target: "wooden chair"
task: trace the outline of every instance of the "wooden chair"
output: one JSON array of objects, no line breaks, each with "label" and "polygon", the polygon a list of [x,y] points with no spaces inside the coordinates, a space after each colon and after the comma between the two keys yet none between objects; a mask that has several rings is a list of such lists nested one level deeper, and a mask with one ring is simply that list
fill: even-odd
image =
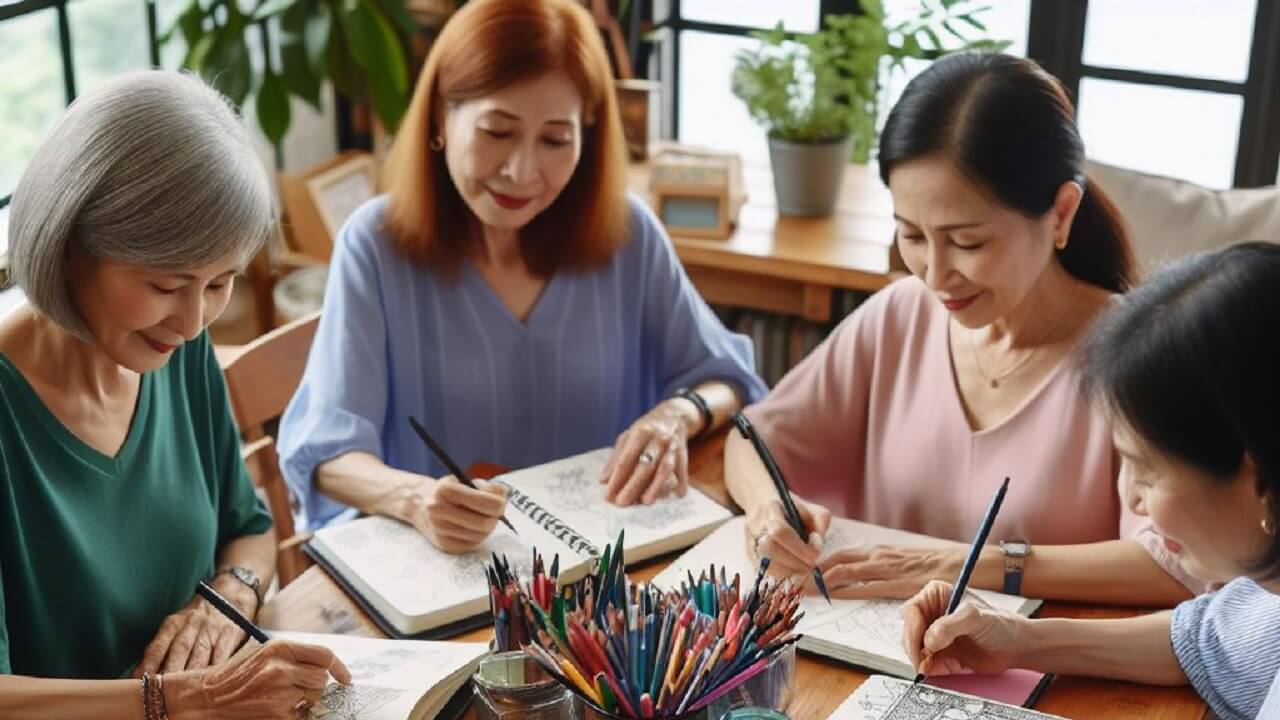
[{"label": "wooden chair", "polygon": [[278,543],[277,576],[281,589],[312,564],[301,551],[301,545],[310,535],[296,535],[291,495],[279,468],[279,460],[272,437],[266,432],[265,425],[282,414],[301,381],[306,361],[319,321],[318,312],[276,329],[243,346],[215,348],[225,377],[232,410],[243,440],[242,455],[256,486],[265,493],[274,524]]}]

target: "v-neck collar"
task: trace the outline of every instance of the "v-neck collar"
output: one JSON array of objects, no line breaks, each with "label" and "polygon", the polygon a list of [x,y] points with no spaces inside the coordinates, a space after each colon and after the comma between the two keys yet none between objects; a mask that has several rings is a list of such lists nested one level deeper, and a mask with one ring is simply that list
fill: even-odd
[{"label": "v-neck collar", "polygon": [[557,301],[562,291],[562,272],[553,273],[548,279],[523,322],[516,316],[481,274],[472,261],[465,259],[462,263],[463,271],[467,281],[477,288],[477,292],[485,298],[494,308],[497,313],[516,330],[523,333],[536,332],[557,319],[554,315],[556,307],[563,305]]},{"label": "v-neck collar", "polygon": [[948,317],[943,319],[943,344],[946,351],[946,364],[950,381],[953,411],[957,413],[961,421],[972,438],[977,438],[997,431],[1013,422],[1041,397],[1073,361],[1073,352],[1067,352],[1039,383],[1016,407],[1013,411],[990,426],[979,429],[974,428],[965,409],[965,405],[961,393],[950,341],[952,323]]},{"label": "v-neck collar", "polygon": [[121,468],[126,466],[136,453],[149,418],[151,401],[152,372],[142,372],[139,381],[138,395],[125,439],[114,456],[109,456],[88,444],[63,424],[48,407],[28,380],[11,360],[0,352],[0,370],[6,371],[40,422],[55,440],[78,458],[107,475],[116,476]]}]

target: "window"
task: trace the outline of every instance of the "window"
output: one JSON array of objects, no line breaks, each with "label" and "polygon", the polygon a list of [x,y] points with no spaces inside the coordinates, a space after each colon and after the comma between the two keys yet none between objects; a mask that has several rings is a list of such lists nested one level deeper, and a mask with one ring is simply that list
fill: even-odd
[{"label": "window", "polygon": [[[773,0],[683,0],[674,4],[656,0],[657,18],[666,18],[667,34],[661,56],[659,72],[674,89],[674,98],[667,98],[665,134],[688,143],[738,151],[747,163],[768,163],[767,140],[763,130],[750,119],[744,104],[731,93],[730,80],[736,52],[757,42],[748,35],[753,30],[770,28],[780,21],[789,32],[815,32],[823,15],[858,12],[858,0],[794,0],[784,3]],[[1025,54],[1031,0],[1005,0],[993,4],[981,16],[992,38],[1012,41],[1010,53]],[[886,77],[884,108],[892,105],[911,77],[928,65],[924,62],[908,63],[905,72],[896,72]],[[919,0],[885,0],[886,13],[891,18],[919,7]]]},{"label": "window", "polygon": [[[1,213],[27,164],[53,121],[77,94],[120,72],[153,66],[158,55],[155,28],[171,25],[180,4],[172,0],[161,2],[165,25],[157,25],[157,0],[0,0],[0,83],[0,197]],[[168,66],[178,66],[180,54]]]},{"label": "window", "polygon": [[1277,182],[1280,148],[1280,60],[1280,4],[1265,0],[1092,0],[1088,2],[1052,3],[1039,0],[1033,4],[1029,53],[1062,80],[1077,101],[1079,123],[1089,157],[1114,165],[1182,179],[1215,188],[1259,186]]}]

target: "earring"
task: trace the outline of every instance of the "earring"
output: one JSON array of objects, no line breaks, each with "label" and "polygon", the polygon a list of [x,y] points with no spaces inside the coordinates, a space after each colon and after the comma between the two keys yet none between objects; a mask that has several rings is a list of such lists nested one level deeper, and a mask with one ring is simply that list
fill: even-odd
[{"label": "earring", "polygon": [[1066,249],[1068,242],[1068,237],[1065,236],[1058,240],[1054,244],[1056,249],[1060,251]]},{"label": "earring", "polygon": [[439,135],[435,135],[429,142],[429,148],[433,151],[438,152],[444,150],[445,142],[443,136]]},{"label": "earring", "polygon": [[1269,536],[1274,536],[1276,533],[1276,523],[1274,519],[1268,516],[1264,518],[1260,521],[1260,527],[1265,534]]}]

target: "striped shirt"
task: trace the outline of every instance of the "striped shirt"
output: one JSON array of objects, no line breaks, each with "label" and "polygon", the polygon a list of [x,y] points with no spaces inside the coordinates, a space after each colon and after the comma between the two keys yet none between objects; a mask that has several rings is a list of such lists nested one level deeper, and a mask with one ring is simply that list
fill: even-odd
[{"label": "striped shirt", "polygon": [[1171,638],[1175,655],[1193,687],[1221,720],[1280,720],[1280,679],[1276,676],[1280,665],[1280,596],[1269,592],[1248,578],[1238,578],[1216,592],[1184,602],[1175,609],[1171,626]]},{"label": "striped shirt", "polygon": [[767,388],[755,374],[751,341],[726,329],[693,288],[659,222],[643,203],[631,197],[630,240],[602,269],[588,272],[556,272],[523,322],[516,318],[468,260],[452,280],[405,260],[382,229],[387,198],[377,198],[356,211],[340,231],[331,261],[322,317],[302,381],[281,422],[279,437],[282,472],[303,503],[304,526],[317,527],[354,514],[314,489],[313,472],[318,465],[350,451],[367,451],[393,467],[437,477],[447,472],[408,426],[407,416],[416,416],[463,467],[480,460],[522,468],[609,444],[636,419],[679,388],[719,379],[736,388],[744,402],[760,400]]}]

